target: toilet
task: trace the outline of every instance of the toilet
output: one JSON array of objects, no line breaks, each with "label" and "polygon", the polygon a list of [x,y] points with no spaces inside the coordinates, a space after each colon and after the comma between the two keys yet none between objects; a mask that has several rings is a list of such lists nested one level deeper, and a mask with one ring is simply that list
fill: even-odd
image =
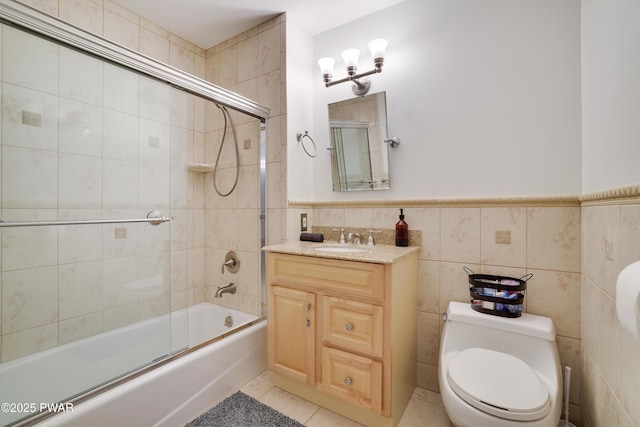
[{"label": "toilet", "polygon": [[555,337],[555,330],[552,320],[546,317],[523,313],[519,318],[509,318],[485,314],[472,309],[470,303],[450,302],[441,339],[438,377],[441,396],[448,416],[456,427],[511,427],[515,426],[538,427],[556,427],[562,411],[562,382],[561,369]]}]

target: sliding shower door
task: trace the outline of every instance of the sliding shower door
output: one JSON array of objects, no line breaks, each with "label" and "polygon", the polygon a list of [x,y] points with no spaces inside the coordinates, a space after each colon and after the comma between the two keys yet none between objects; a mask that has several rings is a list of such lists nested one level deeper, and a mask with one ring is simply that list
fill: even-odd
[{"label": "sliding shower door", "polygon": [[[188,204],[186,163],[189,132],[189,104],[194,98],[166,84],[4,24],[0,32],[1,43],[0,206],[1,273],[0,278],[0,402],[59,402],[158,360],[187,346],[188,317],[172,310],[172,292],[186,284],[171,280],[187,267],[186,250],[178,237],[188,226],[181,214]],[[0,413],[0,426],[32,414],[33,407],[18,411]],[[148,215],[165,219],[148,221]]]}]

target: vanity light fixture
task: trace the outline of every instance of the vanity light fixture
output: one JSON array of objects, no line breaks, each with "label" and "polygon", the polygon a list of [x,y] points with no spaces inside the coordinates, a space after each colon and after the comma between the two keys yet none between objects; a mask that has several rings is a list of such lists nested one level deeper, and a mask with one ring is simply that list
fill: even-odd
[{"label": "vanity light fixture", "polygon": [[350,48],[342,52],[342,56],[346,67],[348,76],[339,80],[332,81],[333,70],[335,63],[335,59],[331,57],[323,57],[318,60],[324,82],[326,87],[350,81],[353,82],[352,91],[359,96],[365,95],[368,91],[371,83],[366,79],[362,79],[363,77],[382,72],[382,67],[384,63],[384,57],[386,48],[388,44],[387,39],[373,39],[368,45],[374,62],[374,69],[361,73],[357,73],[358,58],[360,53],[358,49]]}]

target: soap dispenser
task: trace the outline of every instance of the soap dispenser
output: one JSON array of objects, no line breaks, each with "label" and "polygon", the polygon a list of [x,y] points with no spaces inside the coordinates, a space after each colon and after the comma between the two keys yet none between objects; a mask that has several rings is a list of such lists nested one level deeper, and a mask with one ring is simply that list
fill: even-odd
[{"label": "soap dispenser", "polygon": [[404,220],[405,217],[403,213],[403,209],[400,209],[399,221],[396,224],[396,229],[395,227],[396,232],[395,243],[396,246],[406,247],[409,245],[408,230],[408,224]]}]

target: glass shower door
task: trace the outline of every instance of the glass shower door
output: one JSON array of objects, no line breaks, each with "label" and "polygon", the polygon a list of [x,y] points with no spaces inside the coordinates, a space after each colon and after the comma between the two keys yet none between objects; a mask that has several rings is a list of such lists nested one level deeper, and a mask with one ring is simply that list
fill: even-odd
[{"label": "glass shower door", "polygon": [[[172,222],[151,223],[146,218],[152,211],[167,219],[173,215],[172,195],[179,208],[186,197],[186,173],[172,175],[188,150],[183,118],[189,115],[183,92],[173,93],[171,86],[7,25],[0,25],[2,118],[0,132],[1,227],[0,324],[0,402],[54,403],[70,398],[169,355],[187,345],[188,319],[171,314],[172,269],[180,268],[172,260]],[[28,411],[0,414],[0,425],[5,425],[32,413]]]}]

